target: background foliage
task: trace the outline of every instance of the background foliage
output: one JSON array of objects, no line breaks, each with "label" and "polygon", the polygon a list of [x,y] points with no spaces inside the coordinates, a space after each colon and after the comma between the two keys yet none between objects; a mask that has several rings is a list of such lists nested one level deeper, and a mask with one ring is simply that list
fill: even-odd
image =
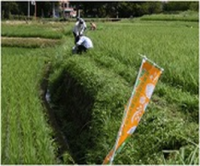
[{"label": "background foliage", "polygon": [[[76,10],[81,9],[82,13],[81,12],[82,17],[94,17],[98,18],[109,17],[118,17],[122,18],[137,17],[147,14],[160,13],[164,12],[171,13],[179,11],[183,11],[188,10],[198,11],[198,6],[199,3],[194,1],[178,2],[169,2],[171,1],[165,2],[111,2],[83,2],[79,1],[81,2],[70,2],[70,6],[72,7]],[[12,18],[12,15],[22,15],[27,16],[28,14],[27,15],[28,2],[2,2],[2,19],[7,19]],[[41,2],[37,2],[37,17],[51,17],[52,9],[54,4],[55,6],[59,6],[59,2],[43,2],[39,1]],[[30,4],[30,15],[34,16],[34,6]]]}]

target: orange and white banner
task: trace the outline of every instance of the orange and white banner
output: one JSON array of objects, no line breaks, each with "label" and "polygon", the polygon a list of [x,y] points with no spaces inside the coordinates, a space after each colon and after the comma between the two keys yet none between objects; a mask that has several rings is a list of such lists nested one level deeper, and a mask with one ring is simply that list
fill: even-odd
[{"label": "orange and white banner", "polygon": [[154,63],[153,63],[145,57],[142,62],[138,75],[132,94],[127,106],[126,106],[125,110],[122,124],[118,134],[117,140],[114,147],[106,157],[103,162],[103,164],[107,164],[108,162],[112,163],[115,153],[124,142],[135,130],[141,118],[144,113],[149,102],[157,82],[159,77],[162,73],[163,69],[159,67]]}]

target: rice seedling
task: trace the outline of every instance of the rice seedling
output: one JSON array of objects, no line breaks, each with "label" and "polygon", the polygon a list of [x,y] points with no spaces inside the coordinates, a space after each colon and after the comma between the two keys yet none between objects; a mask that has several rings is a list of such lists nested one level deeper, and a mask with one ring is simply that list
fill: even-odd
[{"label": "rice seedling", "polygon": [[33,38],[19,38],[17,37],[13,38],[9,37],[9,38],[2,37],[2,46],[7,47],[20,47],[33,48],[37,48],[52,47],[61,43],[61,40],[49,39]]},{"label": "rice seedling", "polygon": [[182,12],[178,14],[158,14],[150,15],[146,15],[142,17],[141,16],[141,20],[156,21],[189,21],[198,22],[199,20],[198,14],[197,12],[189,11],[185,11],[187,12]]},{"label": "rice seedling", "polygon": [[[30,50],[23,50],[23,51],[19,48],[3,48],[2,50],[3,54],[2,59],[3,63],[2,68],[2,94],[3,98],[2,102],[3,108],[3,113],[4,128],[2,128],[2,133],[6,133],[5,134],[2,141],[6,146],[2,152],[2,164],[31,164],[46,163],[51,164],[55,163],[55,158],[54,149],[52,146],[52,140],[50,136],[52,135],[52,131],[47,124],[42,111],[42,107],[38,98],[38,85],[39,75],[42,65],[41,66],[42,61],[35,63],[39,57],[32,54],[30,54]],[[19,50],[24,54],[15,54]]]},{"label": "rice seedling", "polygon": [[55,26],[56,25],[48,25],[48,28],[44,27],[46,26],[40,23],[34,23],[34,22],[30,24],[9,24],[5,22],[2,22],[2,30],[1,34],[2,36],[11,37],[39,37],[44,38],[57,39],[61,39],[63,35],[63,33],[61,33],[63,30],[64,25],[60,24]]}]

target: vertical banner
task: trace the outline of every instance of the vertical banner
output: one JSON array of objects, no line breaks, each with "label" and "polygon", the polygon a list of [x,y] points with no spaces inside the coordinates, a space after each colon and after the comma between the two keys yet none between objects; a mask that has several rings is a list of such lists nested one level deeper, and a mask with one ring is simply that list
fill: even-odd
[{"label": "vertical banner", "polygon": [[144,57],[142,61],[138,75],[134,86],[132,94],[129,100],[128,104],[125,109],[124,114],[122,125],[121,125],[115,145],[113,148],[105,158],[103,162],[103,164],[107,164],[109,161],[110,165],[114,159],[115,154],[118,149],[119,151],[119,147],[124,143],[127,138],[131,136],[131,135],[135,130],[138,125],[140,120],[146,109],[151,97],[157,82],[163,70],[162,68],[161,68],[157,65],[149,60],[145,57]]}]

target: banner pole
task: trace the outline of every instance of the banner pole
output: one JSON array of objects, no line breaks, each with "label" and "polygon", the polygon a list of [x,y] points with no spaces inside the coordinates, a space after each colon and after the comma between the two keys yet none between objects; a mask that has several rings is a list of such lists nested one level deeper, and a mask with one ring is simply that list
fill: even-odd
[{"label": "banner pole", "polygon": [[159,77],[164,69],[163,69],[145,56],[142,56],[142,61],[141,65],[137,74],[136,80],[130,97],[125,107],[123,114],[122,122],[119,131],[118,131],[116,140],[114,145],[110,152],[108,153],[103,162],[103,164],[112,164],[114,160],[114,158],[124,145],[125,144],[125,140],[132,135],[138,125],[141,118],[144,113],[152,95],[157,82]]},{"label": "banner pole", "polygon": [[147,58],[146,55],[145,55],[138,53],[141,57],[146,59],[147,60],[151,63],[158,68],[159,68],[163,73],[164,69],[158,65],[154,62]]},{"label": "banner pole", "polygon": [[140,74],[142,70],[142,66],[144,62],[145,62],[147,58],[145,57],[143,57],[142,63],[141,63],[139,71],[137,76],[136,81],[134,85],[134,87],[130,98],[128,103],[128,107],[126,107],[126,110],[125,110],[121,126],[119,131],[118,134],[116,144],[115,142],[113,153],[110,160],[110,165],[112,165],[115,155],[117,149],[117,145],[119,141],[119,136],[120,138],[122,128],[125,122],[125,119],[127,115],[127,111],[128,111],[131,104],[131,100],[133,97],[136,87],[138,81],[140,76]]}]

